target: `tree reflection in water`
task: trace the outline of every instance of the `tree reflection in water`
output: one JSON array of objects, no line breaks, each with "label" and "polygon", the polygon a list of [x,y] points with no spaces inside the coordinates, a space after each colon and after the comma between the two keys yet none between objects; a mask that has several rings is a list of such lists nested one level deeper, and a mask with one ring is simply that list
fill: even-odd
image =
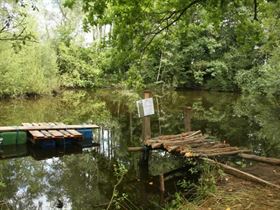
[{"label": "tree reflection in water", "polygon": [[[148,165],[140,161],[141,153],[127,153],[127,146],[141,146],[141,122],[136,113],[135,101],[141,98],[139,94],[127,91],[99,90],[94,92],[78,91],[68,91],[57,97],[44,97],[34,100],[12,100],[0,102],[0,125],[7,125],[19,124],[23,122],[57,122],[61,121],[69,124],[91,122],[101,125],[101,129],[95,132],[94,140],[100,143],[100,147],[69,150],[50,151],[37,153],[33,150],[20,147],[5,148],[3,156],[10,159],[4,159],[0,161],[0,193],[1,207],[13,209],[34,209],[39,206],[46,208],[55,206],[58,199],[62,201],[65,209],[102,209],[111,197],[116,178],[113,173],[113,165],[119,162],[127,168],[128,172],[118,190],[128,194],[128,201],[124,204],[129,209],[134,205],[142,209],[159,209],[160,195],[157,183],[154,178],[184,165],[183,159],[161,152],[153,152]],[[185,92],[167,91],[154,93],[154,99],[156,114],[151,119],[153,135],[178,133],[184,131],[183,114],[183,106],[192,106],[194,110],[192,124],[194,130],[200,129],[215,139],[225,140],[233,145],[250,147],[257,153],[269,156],[280,156],[279,132],[280,122],[280,110],[278,101],[253,97],[249,97],[226,93],[214,93],[194,91]],[[11,158],[18,155],[23,158]],[[172,191],[171,186],[166,189]]]}]

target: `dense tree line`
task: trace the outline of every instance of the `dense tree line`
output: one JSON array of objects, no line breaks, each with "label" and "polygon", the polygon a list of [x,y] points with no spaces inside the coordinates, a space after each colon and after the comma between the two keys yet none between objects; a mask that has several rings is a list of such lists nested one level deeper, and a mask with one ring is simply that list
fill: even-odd
[{"label": "dense tree line", "polygon": [[[280,27],[279,23],[280,5],[279,1],[251,0],[242,1],[236,0],[232,1],[224,0],[217,1],[211,0],[175,0],[161,1],[141,0],[134,1],[110,0],[56,0],[56,6],[59,10],[61,16],[60,23],[56,27],[52,36],[47,36],[43,39],[37,39],[37,43],[31,44],[34,48],[42,47],[49,43],[49,50],[55,53],[57,67],[54,63],[49,73],[57,78],[56,86],[76,88],[87,88],[117,85],[128,88],[142,88],[146,86],[151,86],[199,89],[207,89],[223,91],[247,92],[260,94],[279,95],[280,78],[278,73],[279,61],[279,35]],[[1,47],[6,46],[21,46],[31,42],[36,36],[30,34],[36,34],[36,29],[31,30],[32,33],[25,33],[30,23],[23,14],[24,33],[13,35],[16,30],[10,30],[12,19],[7,27],[7,13],[3,2],[7,2],[19,11],[23,10],[22,4],[29,1],[5,1],[1,0],[1,20],[5,33],[16,39],[1,40],[3,33],[0,32]],[[79,30],[83,25],[83,30],[92,34],[93,43],[85,44]],[[6,60],[4,51],[1,49],[1,60]],[[29,92],[23,89],[17,93]],[[30,8],[38,8],[29,3]],[[21,41],[20,44],[15,45],[15,41]],[[42,63],[36,56],[36,62]],[[45,92],[34,89],[33,92]],[[7,84],[3,83],[2,87],[6,88]],[[12,91],[7,90],[7,94],[12,93]],[[54,53],[47,53],[46,57]],[[29,11],[24,6],[25,12]],[[39,9],[38,13],[44,13]],[[23,46],[23,50],[28,46]]]}]

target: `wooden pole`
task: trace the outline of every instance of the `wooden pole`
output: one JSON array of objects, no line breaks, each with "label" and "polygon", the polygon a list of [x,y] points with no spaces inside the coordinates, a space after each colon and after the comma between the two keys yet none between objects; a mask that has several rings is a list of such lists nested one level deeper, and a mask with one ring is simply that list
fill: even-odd
[{"label": "wooden pole", "polygon": [[192,111],[192,107],[188,106],[184,108],[184,121],[185,129],[187,132],[191,131],[191,123]]},{"label": "wooden pole", "polygon": [[164,202],[164,198],[165,188],[165,183],[164,176],[165,175],[161,174],[159,176],[160,192],[160,204],[161,206]]},{"label": "wooden pole", "polygon": [[250,154],[246,154],[242,153],[243,154],[239,154],[239,156],[245,159],[253,160],[255,161],[262,162],[275,165],[280,165],[280,159],[275,158],[263,157],[258,156]]},{"label": "wooden pole", "polygon": [[[151,127],[150,118],[149,116],[145,116],[144,118],[143,116],[142,132],[143,142],[147,139],[150,139],[151,137]],[[151,98],[152,96],[152,95],[151,91],[144,91],[144,99]]]},{"label": "wooden pole", "polygon": [[161,192],[165,192],[165,188],[164,175],[162,174],[160,175],[159,175],[160,189]]},{"label": "wooden pole", "polygon": [[245,180],[254,182],[258,183],[262,185],[269,186],[277,189],[280,190],[280,186],[270,182],[262,179],[253,175],[237,169],[232,167],[218,162],[211,159],[205,158],[201,158],[211,164],[213,164],[219,166],[224,172]]}]

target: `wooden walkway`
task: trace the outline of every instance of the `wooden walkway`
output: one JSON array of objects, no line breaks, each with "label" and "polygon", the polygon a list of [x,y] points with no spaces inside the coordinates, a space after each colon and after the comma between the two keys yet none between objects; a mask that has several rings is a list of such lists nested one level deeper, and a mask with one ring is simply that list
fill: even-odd
[{"label": "wooden walkway", "polygon": [[67,125],[58,122],[54,123],[50,122],[52,123],[22,123],[22,126],[1,126],[0,128],[0,132],[13,131],[22,131],[41,130],[47,130],[72,129],[78,129],[87,128],[92,129],[99,128],[99,126],[93,124],[79,125]]},{"label": "wooden walkway", "polygon": [[44,123],[24,123],[23,122],[21,126],[6,126],[0,127],[0,132],[10,132],[25,131],[29,133],[33,141],[33,142],[37,140],[56,139],[61,139],[65,138],[70,139],[76,139],[78,140],[83,138],[83,135],[75,129],[92,129],[99,128],[99,126],[91,124],[83,125],[67,125],[63,123],[59,122],[52,123],[52,122],[47,123],[43,122]]},{"label": "wooden walkway", "polygon": [[250,150],[245,149],[241,149],[237,147],[233,147],[226,143],[223,143],[207,139],[207,136],[202,134],[201,131],[192,131],[174,135],[166,135],[146,140],[145,145],[153,149],[164,149],[169,152],[179,153],[184,156],[189,158],[190,157],[212,157],[224,155],[233,155],[235,154],[251,152]]}]

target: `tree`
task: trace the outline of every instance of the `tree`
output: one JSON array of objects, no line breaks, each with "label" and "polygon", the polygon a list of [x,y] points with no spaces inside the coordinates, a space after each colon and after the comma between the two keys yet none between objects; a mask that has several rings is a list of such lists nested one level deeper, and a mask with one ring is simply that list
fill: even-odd
[{"label": "tree", "polygon": [[31,7],[34,10],[38,10],[36,6],[33,2],[34,1],[27,2],[23,0],[19,1],[7,1],[1,0],[0,3],[0,42],[7,41],[13,41],[15,45],[16,44],[19,45],[20,44],[24,44],[28,41],[30,41],[34,42],[35,38],[32,33],[28,30],[27,23],[27,8]]}]

